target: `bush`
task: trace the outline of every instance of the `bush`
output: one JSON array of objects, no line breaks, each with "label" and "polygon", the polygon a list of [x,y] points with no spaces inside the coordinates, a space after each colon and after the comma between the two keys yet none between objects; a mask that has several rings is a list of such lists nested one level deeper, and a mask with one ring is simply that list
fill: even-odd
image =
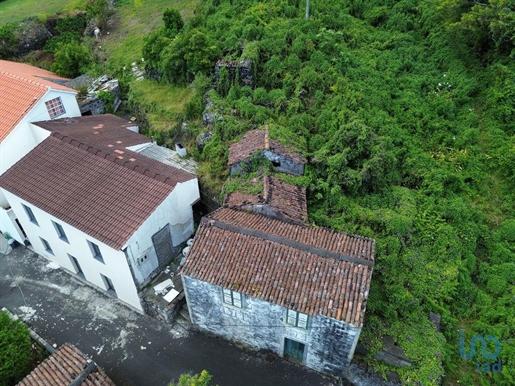
[{"label": "bush", "polygon": [[9,316],[4,312],[0,312],[0,386],[10,386],[15,384],[21,380],[24,376],[30,372],[31,368],[31,341],[28,329],[22,322],[11,320]]},{"label": "bush", "polygon": [[92,61],[90,53],[85,46],[76,43],[65,43],[58,46],[54,58],[54,63],[52,66],[52,71],[63,77],[73,78],[83,73]]}]

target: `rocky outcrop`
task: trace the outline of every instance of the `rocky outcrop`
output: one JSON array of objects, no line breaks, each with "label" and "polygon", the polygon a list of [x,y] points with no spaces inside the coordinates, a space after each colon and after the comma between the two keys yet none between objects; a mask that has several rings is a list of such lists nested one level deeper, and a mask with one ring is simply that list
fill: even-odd
[{"label": "rocky outcrop", "polygon": [[230,82],[234,83],[237,77],[239,80],[239,85],[253,87],[254,83],[254,79],[253,75],[252,66],[253,64],[251,59],[245,59],[238,62],[239,61],[220,60],[216,63],[215,68],[215,73],[216,81],[218,84],[220,70],[224,67],[228,70]]},{"label": "rocky outcrop", "polygon": [[18,45],[16,51],[16,56],[23,56],[33,51],[42,49],[45,45],[52,35],[45,24],[41,22],[36,18],[29,18],[22,22],[19,28],[20,32],[18,38]]},{"label": "rocky outcrop", "polygon": [[374,357],[374,359],[378,360],[390,365],[398,367],[409,367],[412,363],[410,359],[406,357],[403,351],[400,347],[396,346],[393,338],[389,336],[385,336],[383,339],[383,347]]}]

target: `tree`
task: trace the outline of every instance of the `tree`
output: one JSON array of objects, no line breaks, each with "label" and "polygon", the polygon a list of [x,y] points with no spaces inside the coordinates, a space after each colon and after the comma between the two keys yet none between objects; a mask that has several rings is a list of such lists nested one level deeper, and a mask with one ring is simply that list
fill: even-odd
[{"label": "tree", "polygon": [[184,27],[184,23],[180,14],[176,9],[168,8],[163,14],[163,20],[164,24],[168,37],[172,37],[176,35]]},{"label": "tree", "polygon": [[172,383],[168,386],[209,386],[209,382],[212,377],[206,370],[202,370],[200,374],[193,375],[187,374],[182,374],[179,379],[178,383]]},{"label": "tree", "polygon": [[20,381],[31,369],[31,341],[28,329],[22,322],[12,320],[5,312],[0,312],[0,386],[8,386],[13,385]]},{"label": "tree", "polygon": [[86,47],[77,43],[73,42],[72,43],[60,44],[54,58],[54,63],[51,70],[61,76],[72,78],[77,76],[84,72],[90,64],[92,60],[89,52]]},{"label": "tree", "polygon": [[86,9],[88,16],[95,19],[101,29],[105,24],[107,20],[112,14],[109,4],[108,0],[87,0]]}]

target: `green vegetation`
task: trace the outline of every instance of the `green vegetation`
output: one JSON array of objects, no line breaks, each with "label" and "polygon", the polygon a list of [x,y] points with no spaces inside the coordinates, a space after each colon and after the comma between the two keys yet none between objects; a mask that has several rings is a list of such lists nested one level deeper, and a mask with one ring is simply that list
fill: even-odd
[{"label": "green vegetation", "polygon": [[[390,335],[414,362],[410,368],[394,369],[408,385],[452,384],[513,384],[515,376],[514,313],[515,270],[514,223],[515,141],[514,135],[515,65],[511,62],[513,13],[506,2],[491,1],[486,4],[446,0],[434,3],[411,0],[314,2],[308,22],[304,18],[304,1],[292,0],[256,1],[202,0],[195,16],[170,38],[161,30],[148,39],[151,65],[159,71],[165,82],[182,85],[203,73],[209,76],[217,58],[232,60],[253,59],[255,88],[243,87],[224,70],[220,71],[218,85],[208,93],[216,118],[211,139],[200,155],[203,183],[220,189],[227,176],[227,146],[248,130],[267,123],[277,138],[301,150],[310,161],[301,183],[308,188],[310,221],[316,224],[377,239],[376,263],[362,339],[372,351],[367,360],[381,372],[389,368],[372,359],[383,335]],[[475,373],[475,363],[459,357],[458,329],[465,329],[467,339],[476,334],[496,336],[502,342],[502,373]],[[430,311],[442,315],[441,330],[437,332],[428,317]],[[226,189],[242,184],[236,179],[228,182]]]},{"label": "green vegetation", "polygon": [[0,1],[0,24],[11,23],[16,23],[21,21],[28,17],[37,16],[42,18],[56,14],[58,12],[66,12],[78,9],[84,9],[85,5],[85,0],[46,0],[43,2],[39,2],[31,1],[9,0]]},{"label": "green vegetation", "polygon": [[199,374],[194,375],[186,374],[182,374],[179,379],[178,383],[172,383],[168,386],[209,386],[209,382],[213,377],[205,369]]},{"label": "green vegetation", "polygon": [[139,61],[142,56],[142,52],[145,36],[162,25],[162,17],[164,10],[170,7],[179,10],[183,20],[188,21],[192,16],[198,0],[176,0],[172,1],[166,0],[119,0],[117,3],[117,13],[115,17],[113,26],[117,33],[102,43],[102,54],[107,61],[108,68],[114,68],[129,64],[135,61]]},{"label": "green vegetation", "polygon": [[11,320],[9,316],[4,312],[0,312],[0,386],[10,386],[16,384],[32,370],[32,354],[31,349],[32,345],[28,329],[22,322]]}]

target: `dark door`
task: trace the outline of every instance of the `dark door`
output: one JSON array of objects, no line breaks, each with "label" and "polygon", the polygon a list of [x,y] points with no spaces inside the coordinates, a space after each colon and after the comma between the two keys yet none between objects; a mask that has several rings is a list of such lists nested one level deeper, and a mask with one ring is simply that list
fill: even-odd
[{"label": "dark door", "polygon": [[285,337],[284,348],[284,354],[285,358],[296,362],[303,363],[305,344],[286,338]]},{"label": "dark door", "polygon": [[163,269],[171,260],[173,257],[174,251],[169,224],[168,224],[152,236],[152,240],[157,256],[158,260],[158,264],[159,269]]}]

